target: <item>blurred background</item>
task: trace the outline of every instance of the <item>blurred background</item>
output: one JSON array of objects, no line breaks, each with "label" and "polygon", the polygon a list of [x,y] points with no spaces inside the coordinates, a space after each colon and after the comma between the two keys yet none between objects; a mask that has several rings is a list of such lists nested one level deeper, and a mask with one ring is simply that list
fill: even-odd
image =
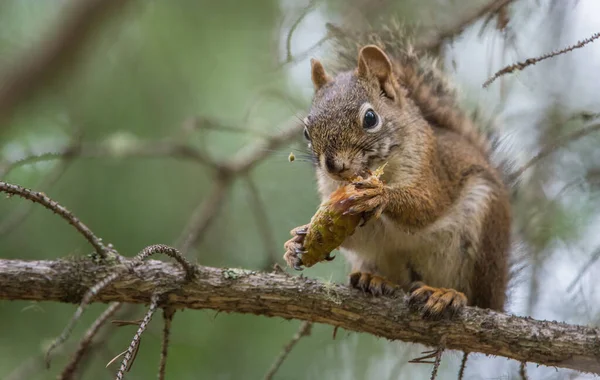
[{"label": "blurred background", "polygon": [[[390,15],[430,36],[456,25],[490,0],[412,0],[232,1],[144,1],[132,1],[108,14],[81,46],[78,59],[62,63],[61,71],[31,92],[0,128],[0,179],[45,192],[68,208],[123,255],[130,256],[153,243],[175,244],[214,183],[213,171],[196,161],[158,153],[151,147],[189,146],[216,160],[230,159],[242,148],[278,132],[305,115],[312,93],[309,58],[328,56],[325,23],[331,21],[349,25],[385,22]],[[544,146],[572,132],[595,125],[600,106],[600,46],[597,42],[497,80],[486,90],[481,85],[490,76],[505,65],[567,46],[600,31],[600,4],[595,0],[514,0],[501,16],[480,18],[433,51],[462,90],[465,108],[477,108],[503,137],[502,152],[520,167]],[[600,320],[600,299],[593,280],[600,274],[599,204],[600,166],[599,136],[590,133],[559,148],[525,172],[515,199],[515,254],[522,258],[523,268],[512,289],[509,313],[597,326]],[[288,162],[288,154],[307,152],[299,132],[298,138],[272,152],[226,192],[222,209],[187,255],[203,265],[264,270],[282,262],[283,246],[290,229],[309,221],[319,202],[312,167],[307,161]],[[191,310],[175,314],[167,368],[168,379],[261,379],[299,326],[299,321]],[[315,325],[311,335],[301,340],[279,370],[275,379],[428,379],[432,366],[405,363],[426,348],[417,345],[394,342],[340,330],[333,341],[331,326]],[[75,305],[0,301],[0,379],[52,379],[72,355],[77,340],[106,306],[94,304],[87,310],[69,342],[55,356],[50,371],[42,370],[40,356],[51,340],[60,333],[74,311]],[[91,248],[72,228],[43,208],[3,196],[0,202],[0,258],[49,259],[90,254]],[[60,24],[68,1],[0,0],[0,78],[5,78],[25,52],[37,46]],[[112,379],[120,360],[105,368],[107,362],[127,348],[136,326],[111,329],[83,365],[81,379]],[[163,321],[158,313],[145,334],[129,379],[156,378]],[[465,379],[519,379],[517,362],[471,354]],[[340,259],[305,270],[303,275],[327,281],[344,282],[349,268]],[[585,379],[583,374],[528,365],[530,379]],[[461,353],[445,352],[438,379],[455,379]],[[42,161],[11,168],[11,163],[33,155],[66,151],[79,146],[80,155],[47,155]],[[141,318],[146,308],[134,306],[124,318]]]}]

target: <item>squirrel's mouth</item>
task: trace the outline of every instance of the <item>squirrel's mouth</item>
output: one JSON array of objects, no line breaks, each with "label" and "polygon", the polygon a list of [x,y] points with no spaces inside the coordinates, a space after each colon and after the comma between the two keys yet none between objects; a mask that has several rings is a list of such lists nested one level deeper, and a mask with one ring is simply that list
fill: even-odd
[{"label": "squirrel's mouth", "polygon": [[345,182],[347,182],[351,180],[357,176],[350,170],[347,170],[339,172],[333,172],[326,170],[325,171],[330,178],[336,181]]},{"label": "squirrel's mouth", "polygon": [[366,167],[358,169],[352,168],[345,169],[341,171],[330,171],[326,169],[324,171],[329,177],[335,181],[340,182],[346,182],[344,183],[350,182],[354,180],[358,177],[367,178],[370,174],[370,170]]}]

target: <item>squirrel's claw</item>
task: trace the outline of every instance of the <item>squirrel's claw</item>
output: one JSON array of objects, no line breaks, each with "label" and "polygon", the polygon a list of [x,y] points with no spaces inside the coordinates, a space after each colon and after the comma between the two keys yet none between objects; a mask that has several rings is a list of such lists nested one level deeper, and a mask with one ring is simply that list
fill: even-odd
[{"label": "squirrel's claw", "polygon": [[303,269],[302,255],[307,253],[303,246],[304,240],[306,235],[308,231],[308,225],[304,225],[293,229],[289,232],[294,236],[283,245],[286,251],[283,257],[289,267],[296,269],[294,270],[302,271]]},{"label": "squirrel's claw", "polygon": [[352,183],[356,189],[374,189],[379,188],[379,185],[378,184],[373,182],[374,181],[358,181]]},{"label": "squirrel's claw", "polygon": [[335,256],[331,256],[331,253],[328,253],[326,257],[324,259],[327,261],[332,261],[337,257]]},{"label": "squirrel's claw", "polygon": [[359,226],[365,225],[370,219],[379,217],[383,211],[388,202],[387,194],[384,186],[372,186],[372,184],[368,182],[359,182],[354,184],[356,188],[356,193],[344,200],[347,205],[343,215],[351,215],[362,214],[363,219]]},{"label": "squirrel's claw", "polygon": [[399,286],[384,278],[370,273],[357,271],[359,272],[354,272],[349,275],[349,285],[354,288],[367,292],[374,296],[378,296],[387,295],[385,296],[393,295],[399,287]]},{"label": "squirrel's claw", "polygon": [[298,271],[302,271],[303,269],[301,262],[300,264],[295,264],[293,267],[294,269]]},{"label": "squirrel's claw", "polygon": [[420,311],[424,319],[438,320],[445,318],[451,318],[461,310],[468,303],[465,294],[454,289],[436,288],[428,286],[420,282],[416,282],[411,287],[408,302],[410,307]]},{"label": "squirrel's claw", "polygon": [[[291,243],[287,248],[283,258],[289,266],[299,271],[303,270],[303,265],[301,257],[301,252],[306,252],[298,248],[290,247]],[[291,244],[297,244],[296,242]]]},{"label": "squirrel's claw", "polygon": [[307,235],[308,231],[308,226],[301,226],[303,227],[299,227],[293,230],[292,229],[292,234],[298,235],[299,236],[303,236]]}]

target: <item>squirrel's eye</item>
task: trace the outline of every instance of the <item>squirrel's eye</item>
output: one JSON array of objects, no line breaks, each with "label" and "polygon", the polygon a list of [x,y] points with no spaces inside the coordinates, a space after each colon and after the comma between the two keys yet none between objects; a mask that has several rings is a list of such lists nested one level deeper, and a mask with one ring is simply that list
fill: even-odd
[{"label": "squirrel's eye", "polygon": [[378,126],[379,122],[379,119],[377,115],[372,109],[368,109],[365,113],[363,119],[363,128],[368,129],[372,129]]},{"label": "squirrel's eye", "polygon": [[308,130],[305,126],[304,131],[304,136],[306,140],[310,141],[310,137],[308,131]]}]

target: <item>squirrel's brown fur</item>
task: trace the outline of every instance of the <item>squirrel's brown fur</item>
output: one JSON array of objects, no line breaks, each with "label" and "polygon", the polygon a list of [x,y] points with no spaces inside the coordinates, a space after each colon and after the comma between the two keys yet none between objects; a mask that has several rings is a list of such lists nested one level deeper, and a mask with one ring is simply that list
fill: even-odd
[{"label": "squirrel's brown fur", "polygon": [[398,72],[398,79],[408,91],[407,96],[411,98],[420,109],[426,120],[433,125],[454,131],[462,135],[486,155],[490,154],[491,144],[488,138],[474,122],[461,108],[458,102],[456,90],[442,71],[438,69],[438,61],[425,54],[416,54],[409,37],[411,31],[395,22],[384,23],[380,29],[353,33],[348,32],[333,24],[327,24],[327,28],[332,38],[334,56],[332,60],[331,68],[336,71],[344,71],[351,70],[356,64],[356,54],[360,47],[372,44],[377,46],[387,53],[394,62],[401,66],[402,70]]},{"label": "squirrel's brown fur", "polygon": [[[439,317],[456,311],[466,304],[503,311],[507,285],[511,222],[510,204],[506,187],[497,168],[489,161],[490,144],[473,122],[461,111],[444,75],[415,56],[411,50],[394,47],[377,33],[357,39],[352,66],[350,60],[352,49],[347,41],[340,44],[337,61],[344,71],[331,77],[319,61],[312,60],[312,79],[316,94],[305,122],[305,132],[317,164],[317,175],[321,197],[325,199],[346,180],[388,162],[382,178],[386,185],[382,190],[355,184],[363,193],[351,200],[350,212],[362,214],[367,222],[341,244],[340,250],[352,264],[351,285],[378,295],[399,287],[411,292],[411,303],[420,307],[426,316]],[[286,259],[298,260],[297,252],[302,252],[302,238],[296,235],[287,245]],[[380,42],[376,45],[361,46],[368,41]],[[370,218],[381,213],[381,218]]]}]

